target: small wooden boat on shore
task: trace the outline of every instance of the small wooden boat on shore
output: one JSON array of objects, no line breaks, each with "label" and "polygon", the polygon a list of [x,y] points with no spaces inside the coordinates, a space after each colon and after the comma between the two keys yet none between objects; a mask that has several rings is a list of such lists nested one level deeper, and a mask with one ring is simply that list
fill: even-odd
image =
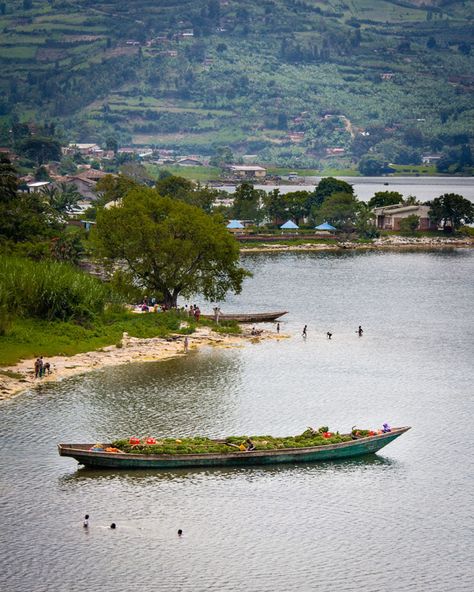
[{"label": "small wooden boat on shore", "polygon": [[[236,314],[228,313],[230,314],[219,314],[219,321],[235,321],[241,323],[271,322],[288,313],[286,311],[282,311],[280,312],[258,313]],[[216,315],[205,314],[200,317],[207,319],[216,320]]]},{"label": "small wooden boat on shore", "polygon": [[[99,468],[124,469],[172,469],[184,467],[211,467],[234,466],[243,467],[284,463],[290,463],[322,461],[353,457],[375,453],[410,429],[409,427],[392,428],[390,432],[352,439],[346,441],[307,447],[243,451],[236,447],[225,453],[163,454],[148,454],[129,452],[108,452],[104,449],[110,445],[103,444],[104,450],[91,450],[96,446],[92,444],[58,444],[59,456],[72,457],[85,466]],[[219,444],[225,444],[226,440],[213,440]]]}]

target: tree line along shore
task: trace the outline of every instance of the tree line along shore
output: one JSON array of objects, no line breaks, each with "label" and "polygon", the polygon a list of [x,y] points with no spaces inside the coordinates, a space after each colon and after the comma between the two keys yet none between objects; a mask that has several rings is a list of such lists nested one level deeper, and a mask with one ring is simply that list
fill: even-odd
[{"label": "tree line along shore", "polygon": [[[324,178],[313,192],[298,191],[282,196],[275,190],[266,194],[247,182],[238,187],[232,205],[220,204],[216,190],[173,176],[166,176],[150,187],[125,176],[106,176],[98,185],[97,199],[89,207],[90,227],[88,231],[78,226],[79,218],[70,215],[70,203],[59,192],[21,191],[16,168],[5,158],[1,158],[0,168],[0,367],[15,364],[18,360],[53,355],[71,355],[121,343],[123,332],[137,338],[167,337],[172,334],[192,334],[197,321],[183,317],[177,307],[178,299],[191,300],[196,294],[210,302],[222,302],[229,291],[238,293],[248,273],[241,252],[253,248],[261,248],[264,243],[252,244],[252,237],[263,231],[277,239],[269,248],[342,248],[395,245],[472,245],[472,230],[466,225],[474,220],[473,204],[462,197],[451,193],[431,201],[432,218],[445,230],[428,233],[417,230],[419,219],[408,218],[400,239],[376,228],[373,222],[372,208],[410,205],[417,201],[412,198],[408,203],[396,192],[378,192],[368,205],[358,201],[350,184],[331,178]],[[135,315],[127,309],[127,304],[141,302],[151,294],[169,310],[166,314]],[[225,227],[230,216],[248,221],[249,242],[240,241]],[[335,237],[310,239],[304,236],[316,222],[330,221],[336,228]],[[300,224],[299,234],[282,241],[278,222],[289,216]],[[215,330],[222,333],[237,333],[237,325],[221,323]],[[201,325],[213,322],[200,320]]]}]

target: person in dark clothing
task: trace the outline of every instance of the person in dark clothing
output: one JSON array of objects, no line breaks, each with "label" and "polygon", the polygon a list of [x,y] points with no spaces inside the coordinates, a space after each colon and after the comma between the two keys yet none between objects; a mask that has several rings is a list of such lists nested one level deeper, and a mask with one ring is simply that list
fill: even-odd
[{"label": "person in dark clothing", "polygon": [[359,324],[358,331],[357,331],[360,338],[363,334],[363,330],[361,326]]},{"label": "person in dark clothing", "polygon": [[305,325],[303,329],[302,335],[303,337],[307,337],[307,325]]}]

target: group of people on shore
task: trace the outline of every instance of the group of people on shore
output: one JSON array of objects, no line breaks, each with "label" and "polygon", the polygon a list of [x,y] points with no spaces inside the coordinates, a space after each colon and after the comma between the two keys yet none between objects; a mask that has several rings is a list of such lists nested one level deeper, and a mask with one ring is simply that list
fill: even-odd
[{"label": "group of people on shore", "polygon": [[184,310],[187,315],[191,317],[194,317],[196,321],[199,321],[201,315],[201,311],[199,307],[197,305],[193,304],[188,307],[188,305],[185,305]]},{"label": "group of people on shore", "polygon": [[35,379],[37,378],[41,378],[47,374],[51,374],[51,366],[49,362],[45,362],[42,355],[36,359],[34,367],[35,375]]}]

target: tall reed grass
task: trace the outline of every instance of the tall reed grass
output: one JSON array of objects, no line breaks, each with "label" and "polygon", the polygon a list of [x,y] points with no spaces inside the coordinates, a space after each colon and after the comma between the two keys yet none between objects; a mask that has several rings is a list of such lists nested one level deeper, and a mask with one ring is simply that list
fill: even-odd
[{"label": "tall reed grass", "polygon": [[103,311],[108,298],[108,288],[98,280],[64,263],[48,262],[39,262],[11,257],[1,257],[0,262],[0,310],[7,310],[10,315],[22,317],[35,317],[47,320],[65,320],[86,321]]}]

